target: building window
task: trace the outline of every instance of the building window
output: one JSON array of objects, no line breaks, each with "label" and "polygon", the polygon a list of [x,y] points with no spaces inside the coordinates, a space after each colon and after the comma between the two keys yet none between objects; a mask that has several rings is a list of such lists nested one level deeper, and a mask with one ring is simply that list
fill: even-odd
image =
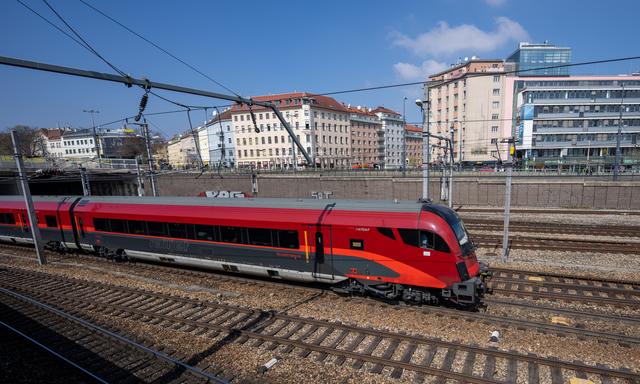
[{"label": "building window", "polygon": [[493,101],[492,104],[492,108],[496,109],[499,108],[499,101]]},{"label": "building window", "polygon": [[498,126],[492,126],[491,128],[491,132],[495,133],[498,132]]},{"label": "building window", "polygon": [[495,83],[499,83],[500,81],[500,76],[498,75],[494,75],[493,78],[493,82]]},{"label": "building window", "polygon": [[500,89],[498,88],[494,88],[492,92],[493,92],[493,96],[499,96],[500,94]]},{"label": "building window", "polygon": [[497,120],[499,119],[499,115],[497,114],[492,114],[492,120]]}]

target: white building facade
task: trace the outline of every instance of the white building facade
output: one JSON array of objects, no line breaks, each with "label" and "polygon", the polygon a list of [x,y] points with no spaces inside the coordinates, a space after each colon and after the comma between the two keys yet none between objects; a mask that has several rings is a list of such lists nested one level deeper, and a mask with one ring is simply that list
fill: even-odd
[{"label": "white building facade", "polygon": [[381,123],[384,140],[384,169],[398,169],[402,166],[402,162],[404,142],[404,121],[402,117],[399,113],[383,107],[378,107],[371,112],[376,114]]}]

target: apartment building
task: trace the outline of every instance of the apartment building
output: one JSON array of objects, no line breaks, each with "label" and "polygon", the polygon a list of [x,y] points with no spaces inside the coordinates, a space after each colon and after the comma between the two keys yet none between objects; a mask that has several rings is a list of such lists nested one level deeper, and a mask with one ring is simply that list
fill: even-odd
[{"label": "apartment building", "polygon": [[[233,124],[230,110],[226,110],[219,115],[214,116],[214,118],[207,123],[208,153],[208,159],[210,167],[234,167],[236,162],[235,159],[235,130]],[[200,151],[203,151],[202,146]]]},{"label": "apartment building", "polygon": [[36,151],[35,153],[40,156],[56,159],[64,157],[64,149],[62,145],[62,134],[67,130],[58,128],[54,129],[47,129],[43,128],[38,131],[37,135]]},{"label": "apartment building", "polygon": [[352,107],[348,104],[346,107],[349,113],[351,130],[351,142],[352,166],[367,168],[380,168],[384,163],[384,137],[382,128],[382,124],[377,115],[369,108],[360,106]]},{"label": "apartment building", "polygon": [[381,165],[385,169],[399,169],[402,164],[402,156],[404,141],[404,122],[403,118],[399,113],[381,106],[380,106],[372,111],[378,118],[381,123],[382,133],[384,141],[384,164]]},{"label": "apartment building", "polygon": [[640,164],[639,138],[640,134],[640,75],[621,76],[524,77],[508,78],[507,90],[515,96],[507,100],[512,104],[505,116],[508,120],[518,115],[518,124],[513,127],[517,139],[516,148],[518,157],[523,159],[524,164],[539,167],[576,166],[582,168],[610,169],[614,165],[619,128],[620,128],[621,166],[630,167]]},{"label": "apartment building", "polygon": [[[431,134],[449,137],[452,129],[454,136],[453,143],[454,161],[461,164],[495,162],[499,151],[503,159],[506,155],[507,148],[500,140],[511,136],[511,122],[504,119],[505,75],[505,63],[499,59],[486,60],[473,57],[429,77],[428,85],[425,89],[425,96],[430,102],[429,118]],[[432,162],[438,162],[444,154],[443,150],[437,150],[432,158]]]},{"label": "apartment building", "polygon": [[[269,101],[274,103],[281,112],[302,145],[319,168],[347,168],[350,162],[350,127],[349,110],[332,98],[300,92],[292,93],[252,97],[257,101]],[[273,168],[290,168],[294,166],[308,166],[304,158],[293,145],[291,138],[273,111],[263,107],[242,105],[237,105],[230,109],[235,135],[236,159],[238,167]],[[251,111],[255,117],[255,123],[252,119]],[[295,155],[296,161],[292,161]]]},{"label": "apartment building", "polygon": [[407,124],[405,129],[406,129],[405,135],[406,149],[406,159],[408,168],[417,168],[422,166],[423,158],[423,147],[422,128],[411,124]]},{"label": "apartment building", "polygon": [[176,136],[168,142],[167,149],[169,163],[173,169],[180,169],[199,168],[199,159],[194,137],[189,131],[180,136]]}]

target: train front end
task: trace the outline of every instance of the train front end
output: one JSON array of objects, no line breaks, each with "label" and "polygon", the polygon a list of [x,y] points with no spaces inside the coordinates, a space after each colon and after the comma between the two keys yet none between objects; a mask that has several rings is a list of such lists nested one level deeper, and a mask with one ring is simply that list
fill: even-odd
[{"label": "train front end", "polygon": [[424,204],[422,210],[433,213],[443,219],[446,224],[442,231],[449,234],[444,237],[448,243],[455,269],[451,268],[452,274],[448,279],[450,283],[441,292],[442,298],[457,306],[475,308],[484,306],[483,297],[491,292],[487,285],[487,281],[490,276],[490,272],[487,264],[478,262],[475,252],[476,247],[458,214],[449,208],[441,205],[431,204]]}]

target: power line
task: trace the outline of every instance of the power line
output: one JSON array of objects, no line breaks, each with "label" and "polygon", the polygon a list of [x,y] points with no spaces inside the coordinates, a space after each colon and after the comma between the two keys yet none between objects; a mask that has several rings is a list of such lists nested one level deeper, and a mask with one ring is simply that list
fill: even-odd
[{"label": "power line", "polygon": [[[500,75],[515,74],[522,72],[527,72],[550,69],[591,65],[608,63],[635,60],[640,60],[640,56],[633,56],[629,57],[617,58],[574,63],[556,65],[541,67],[506,71],[500,72],[491,72],[469,73],[465,75],[468,77],[476,77]],[[422,81],[402,83],[352,89],[330,92],[309,94],[312,96],[327,96],[339,94],[351,93],[385,89],[409,86],[418,85],[428,85],[429,81]]]},{"label": "power line", "polygon": [[[99,58],[115,71],[124,77],[129,77],[126,73],[118,68],[107,60],[101,55],[90,45],[82,37],[78,32],[73,29],[69,23],[45,0],[43,1],[62,22],[77,36],[77,38],[73,36],[32,8],[30,7],[20,0],[15,0],[44,21],[85,49]],[[188,106],[159,95],[155,92],[149,91],[155,96],[163,100],[172,104],[186,108],[199,109],[206,107],[194,106]]]},{"label": "power line", "polygon": [[87,49],[88,49],[115,71],[126,78],[128,75],[124,72],[118,68],[97,52],[75,29],[63,18],[47,0],[42,0],[46,5],[67,27],[77,38],[83,42]]},{"label": "power line", "polygon": [[207,75],[190,64],[186,62],[170,52],[136,32],[122,23],[107,14],[99,9],[88,3],[84,0],[78,0],[82,3],[88,7],[126,30],[164,53],[181,63],[202,76],[235,95],[240,97],[240,95],[221,83]]}]

